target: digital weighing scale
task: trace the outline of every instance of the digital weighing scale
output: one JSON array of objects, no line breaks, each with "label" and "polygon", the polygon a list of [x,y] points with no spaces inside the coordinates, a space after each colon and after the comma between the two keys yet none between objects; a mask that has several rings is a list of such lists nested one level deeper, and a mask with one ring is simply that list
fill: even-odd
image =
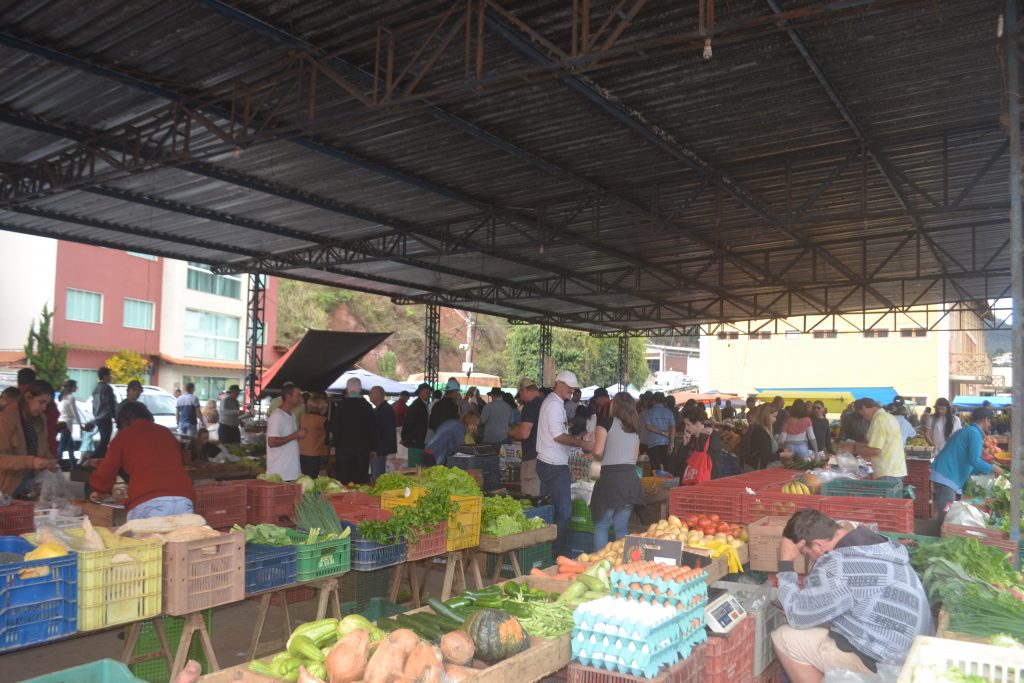
[{"label": "digital weighing scale", "polygon": [[712,589],[708,591],[708,603],[705,609],[706,624],[711,632],[721,634],[729,633],[744,616],[747,612],[736,597],[721,589]]}]

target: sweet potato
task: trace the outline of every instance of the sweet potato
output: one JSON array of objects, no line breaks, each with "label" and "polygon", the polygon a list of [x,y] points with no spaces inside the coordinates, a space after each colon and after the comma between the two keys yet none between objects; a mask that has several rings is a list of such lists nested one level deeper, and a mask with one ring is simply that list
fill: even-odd
[{"label": "sweet potato", "polygon": [[444,663],[444,671],[447,677],[456,683],[462,683],[477,675],[477,671],[471,668],[450,663]]},{"label": "sweet potato", "polygon": [[403,675],[418,683],[440,683],[440,675],[442,667],[440,659],[432,646],[424,642],[419,642],[409,655],[403,669]]},{"label": "sweet potato", "polygon": [[370,633],[360,628],[351,632],[336,643],[327,656],[325,663],[331,683],[354,683],[362,678],[367,668],[370,648]]},{"label": "sweet potato", "polygon": [[461,630],[457,630],[446,634],[441,638],[440,645],[440,650],[445,661],[462,666],[466,666],[472,662],[475,651],[474,645],[472,640],[467,633]]},{"label": "sweet potato", "polygon": [[[411,630],[401,629],[394,632],[387,638],[378,643],[376,650],[370,659],[363,676],[364,683],[389,683],[392,675],[403,671],[409,653],[419,643],[419,639]],[[332,679],[331,683],[335,683]]]}]

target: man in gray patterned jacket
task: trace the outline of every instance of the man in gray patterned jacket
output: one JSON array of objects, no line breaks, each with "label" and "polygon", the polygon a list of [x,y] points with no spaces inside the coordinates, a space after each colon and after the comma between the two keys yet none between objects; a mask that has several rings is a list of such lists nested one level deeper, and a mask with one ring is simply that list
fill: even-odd
[{"label": "man in gray patterned jacket", "polygon": [[[784,609],[789,623],[773,632],[773,645],[782,665],[792,683],[820,683],[825,672],[835,668],[864,673],[875,672],[878,662],[903,662],[915,636],[933,634],[931,613],[925,590],[910,563],[906,548],[863,527],[847,531],[823,513],[807,509],[794,514],[785,527],[779,553],[778,598]],[[801,590],[792,564],[799,553],[812,565]]]}]

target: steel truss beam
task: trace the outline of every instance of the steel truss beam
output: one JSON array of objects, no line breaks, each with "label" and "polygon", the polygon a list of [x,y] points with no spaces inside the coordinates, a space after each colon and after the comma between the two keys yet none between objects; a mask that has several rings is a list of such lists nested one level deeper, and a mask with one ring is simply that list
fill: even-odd
[{"label": "steel truss beam", "polygon": [[247,349],[245,377],[249,411],[258,416],[262,412],[259,400],[259,388],[262,382],[263,364],[263,350],[265,338],[266,276],[259,274],[252,274],[249,278],[249,292],[246,340]]},{"label": "steel truss beam", "polygon": [[438,380],[440,365],[440,308],[435,305],[427,305],[425,309],[424,348],[424,381],[433,386]]}]

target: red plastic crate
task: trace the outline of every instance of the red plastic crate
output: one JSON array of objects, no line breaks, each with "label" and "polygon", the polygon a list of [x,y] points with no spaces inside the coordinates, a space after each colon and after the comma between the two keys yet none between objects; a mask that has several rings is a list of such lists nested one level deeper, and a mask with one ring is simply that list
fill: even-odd
[{"label": "red plastic crate", "polygon": [[879,531],[902,533],[914,533],[914,504],[910,499],[893,499],[846,497],[825,497],[820,510],[835,520],[846,520],[864,523],[876,523]]},{"label": "red plastic crate", "polygon": [[743,496],[742,501],[741,523],[752,523],[764,517],[789,517],[799,510],[806,509],[822,510],[825,497],[816,495],[786,494],[777,489],[764,489],[757,493]]},{"label": "red plastic crate", "polygon": [[705,683],[745,683],[753,679],[754,637],[755,619],[748,615],[726,635],[709,634],[706,646]]},{"label": "red plastic crate", "polygon": [[931,505],[932,489],[930,479],[931,462],[924,460],[907,459],[908,476],[904,478],[904,484],[913,486],[915,491],[914,514],[916,518],[925,519],[930,519],[932,515]]},{"label": "red plastic crate", "polygon": [[247,524],[247,485],[243,482],[216,482],[195,487],[196,497],[195,513],[204,517],[208,525],[216,529],[226,529],[236,524],[241,525]]},{"label": "red plastic crate", "polygon": [[566,671],[566,683],[703,683],[705,676],[705,667],[707,646],[702,644],[693,650],[688,658],[680,661],[668,668],[663,667],[655,677],[650,679],[614,673],[601,669],[585,666],[577,662],[571,662]]},{"label": "red plastic crate", "polygon": [[423,535],[419,537],[415,544],[408,544],[407,549],[407,561],[414,561],[442,554],[446,552],[447,537],[447,522],[442,522],[436,530],[428,534]]},{"label": "red plastic crate", "polygon": [[688,514],[708,514],[717,513],[722,520],[733,523],[739,523],[741,519],[741,502],[744,495],[742,488],[700,485],[696,486],[682,486],[671,489],[669,493],[669,513],[683,519]]},{"label": "red plastic crate", "polygon": [[380,497],[374,496],[356,491],[337,493],[325,494],[325,498],[333,504],[337,503],[349,506],[355,506],[377,508],[381,508],[381,501]]},{"label": "red plastic crate", "polygon": [[348,505],[332,502],[335,512],[340,520],[356,525],[364,521],[386,521],[390,519],[392,515],[392,511],[378,508],[353,505]]},{"label": "red plastic crate", "polygon": [[301,485],[297,484],[268,482],[261,480],[248,480],[245,482],[247,489],[247,522],[251,524],[286,522],[294,517],[296,504],[301,500],[302,491]]},{"label": "red plastic crate", "polygon": [[12,500],[10,505],[0,507],[0,536],[18,536],[34,531],[34,504],[26,501]]}]

